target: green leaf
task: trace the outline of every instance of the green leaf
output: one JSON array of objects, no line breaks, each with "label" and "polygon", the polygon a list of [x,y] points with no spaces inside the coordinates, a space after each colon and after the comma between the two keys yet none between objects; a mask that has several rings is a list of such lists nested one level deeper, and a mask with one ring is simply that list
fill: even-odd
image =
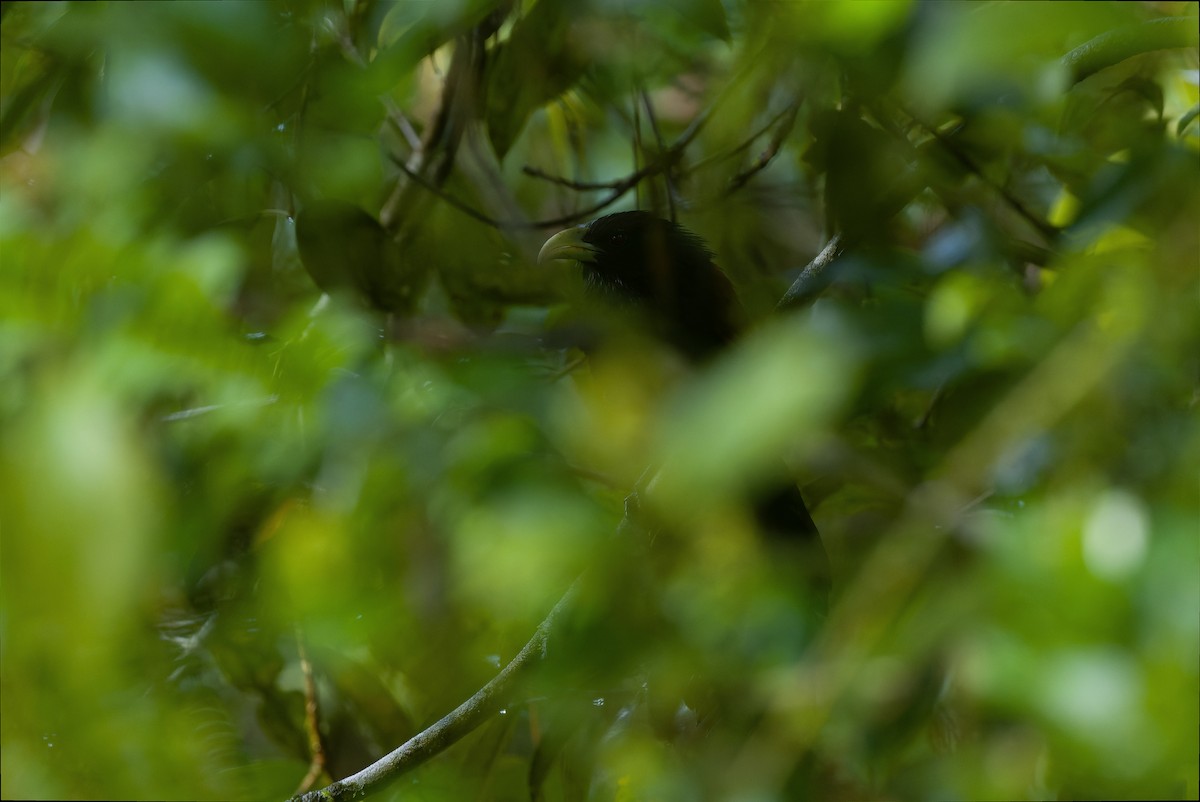
[{"label": "green leaf", "polygon": [[582,32],[573,26],[572,4],[559,0],[539,0],[528,14],[518,21],[508,39],[493,50],[493,61],[488,73],[486,121],[490,139],[498,157],[503,159],[533,112],[574,86],[587,65],[576,37]]}]

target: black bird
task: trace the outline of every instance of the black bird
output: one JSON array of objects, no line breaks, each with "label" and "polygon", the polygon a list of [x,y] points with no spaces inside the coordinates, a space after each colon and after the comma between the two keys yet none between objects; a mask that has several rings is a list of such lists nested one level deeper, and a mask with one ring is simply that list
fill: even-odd
[{"label": "black bird", "polygon": [[701,238],[680,226],[639,210],[605,216],[585,225],[561,231],[546,241],[539,255],[539,263],[556,260],[579,262],[588,295],[606,305],[634,309],[641,313],[649,329],[695,362],[707,359],[734,340],[740,328],[741,312],[733,287],[713,261],[713,255]]},{"label": "black bird", "polygon": [[[713,260],[713,254],[701,238],[681,226],[643,211],[615,213],[555,234],[546,241],[539,254],[538,263],[553,261],[577,262],[581,268],[588,296],[606,305],[633,310],[645,321],[646,327],[695,363],[704,362],[735,340],[742,328],[743,314],[732,284]],[[761,494],[755,501],[756,517],[766,531],[819,543],[818,531],[796,486],[790,483]],[[816,568],[822,583],[827,582],[827,567]]]},{"label": "black bird", "polygon": [[[688,362],[702,366],[737,339],[745,319],[732,284],[714,262],[712,252],[701,238],[681,226],[641,211],[612,214],[553,235],[540,250],[539,263],[558,261],[576,264],[581,271],[585,294],[601,314],[611,312],[618,325],[627,320],[675,349]],[[641,704],[656,734],[682,745],[698,742],[696,736],[715,721],[744,722],[759,715],[739,682],[695,677],[681,688],[678,677],[651,673],[638,681],[639,701],[625,700],[617,691],[606,694],[614,709],[628,710]],[[816,527],[795,482],[784,479],[756,493],[749,501],[773,552],[789,557],[776,562],[788,576],[797,576],[803,583],[797,588],[816,612],[827,604],[829,585],[828,562]],[[572,636],[594,652],[601,642],[604,658],[619,661],[630,643],[654,626],[653,615],[639,607],[629,589],[649,580],[639,572],[637,560],[620,562],[631,575],[619,575],[620,587],[604,614],[577,626]],[[532,762],[529,787],[537,790],[554,760],[587,719],[568,710],[556,728],[552,720]],[[562,687],[572,687],[580,681],[568,670]],[[593,721],[584,738],[600,738]],[[809,635],[802,627],[795,632],[799,643]]]}]

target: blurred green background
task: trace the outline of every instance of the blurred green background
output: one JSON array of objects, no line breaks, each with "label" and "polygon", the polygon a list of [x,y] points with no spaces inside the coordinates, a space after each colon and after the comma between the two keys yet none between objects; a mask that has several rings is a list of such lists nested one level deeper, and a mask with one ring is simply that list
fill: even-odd
[{"label": "blurred green background", "polygon": [[[401,799],[970,799],[1197,798],[1200,718],[1200,105],[1195,4],[475,0],[3,4],[0,45],[0,526],[3,796],[7,798],[281,799],[361,769],[451,710],[510,661],[581,570],[581,593],[540,667],[500,715],[383,793]],[[597,216],[601,203],[673,216],[710,242],[755,327],[716,363],[694,372],[636,332],[617,332],[585,357],[555,339],[574,277],[534,263],[539,244],[556,229]],[[784,467],[797,475],[834,567],[829,609],[805,587],[803,558],[758,533],[745,498]],[[775,312],[776,302],[835,233],[845,252]],[[660,470],[631,534],[623,502],[651,465]]]}]

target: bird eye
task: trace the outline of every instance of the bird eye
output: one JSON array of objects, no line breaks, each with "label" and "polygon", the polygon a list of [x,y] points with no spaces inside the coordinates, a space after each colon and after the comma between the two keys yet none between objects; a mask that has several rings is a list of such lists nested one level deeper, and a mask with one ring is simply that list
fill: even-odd
[{"label": "bird eye", "polygon": [[609,238],[611,244],[618,245],[622,244],[626,238],[624,231],[614,231]]}]

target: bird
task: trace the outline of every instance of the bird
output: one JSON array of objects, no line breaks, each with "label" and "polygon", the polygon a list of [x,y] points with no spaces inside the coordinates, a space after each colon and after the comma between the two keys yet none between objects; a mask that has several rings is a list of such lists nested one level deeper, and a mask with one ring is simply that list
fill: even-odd
[{"label": "bird", "polygon": [[[611,310],[616,327],[630,320],[677,352],[685,364],[701,370],[737,341],[747,323],[733,285],[717,264],[705,240],[684,227],[644,211],[617,212],[556,233],[544,243],[537,258],[540,265],[562,264],[580,270],[584,297],[600,311]],[[831,583],[828,560],[820,535],[800,491],[781,464],[778,479],[752,492],[746,501],[780,577],[799,579],[795,593],[815,615],[808,623],[816,625],[827,608]],[[681,746],[704,741],[699,736],[717,721],[744,721],[760,714],[737,681],[699,674],[687,678],[652,672],[639,678],[640,702],[632,701],[612,692],[606,695],[613,708],[628,710],[641,705],[655,734]],[[606,643],[605,657],[619,662],[628,644],[639,642],[634,633],[655,627],[655,605],[644,610],[629,589],[653,581],[641,573],[641,560],[620,562],[629,573],[604,612],[573,636],[584,644]],[[545,769],[585,720],[578,713],[561,724],[567,731],[545,739],[534,759],[530,787],[536,787]],[[803,648],[813,630],[801,625],[780,649]],[[637,510],[637,491],[626,499],[626,519],[630,517],[630,499]]]},{"label": "bird", "polygon": [[[556,262],[578,265],[582,273],[585,296],[605,307],[633,312],[649,331],[678,351],[690,363],[702,366],[734,342],[745,326],[745,318],[732,283],[715,262],[713,252],[701,237],[680,225],[645,211],[628,211],[611,214],[549,236],[538,254],[540,266]],[[753,500],[756,519],[765,532],[818,544],[820,566],[814,573],[827,583],[827,561],[819,539],[819,532],[794,481],[766,489]]]},{"label": "bird", "polygon": [[648,328],[692,361],[704,362],[735,340],[741,327],[741,310],[732,284],[714,262],[712,252],[701,238],[681,226],[643,211],[626,211],[604,216],[584,225],[562,230],[545,241],[538,258],[539,264],[560,261],[577,263],[581,269],[586,295],[604,305],[640,312]]}]

